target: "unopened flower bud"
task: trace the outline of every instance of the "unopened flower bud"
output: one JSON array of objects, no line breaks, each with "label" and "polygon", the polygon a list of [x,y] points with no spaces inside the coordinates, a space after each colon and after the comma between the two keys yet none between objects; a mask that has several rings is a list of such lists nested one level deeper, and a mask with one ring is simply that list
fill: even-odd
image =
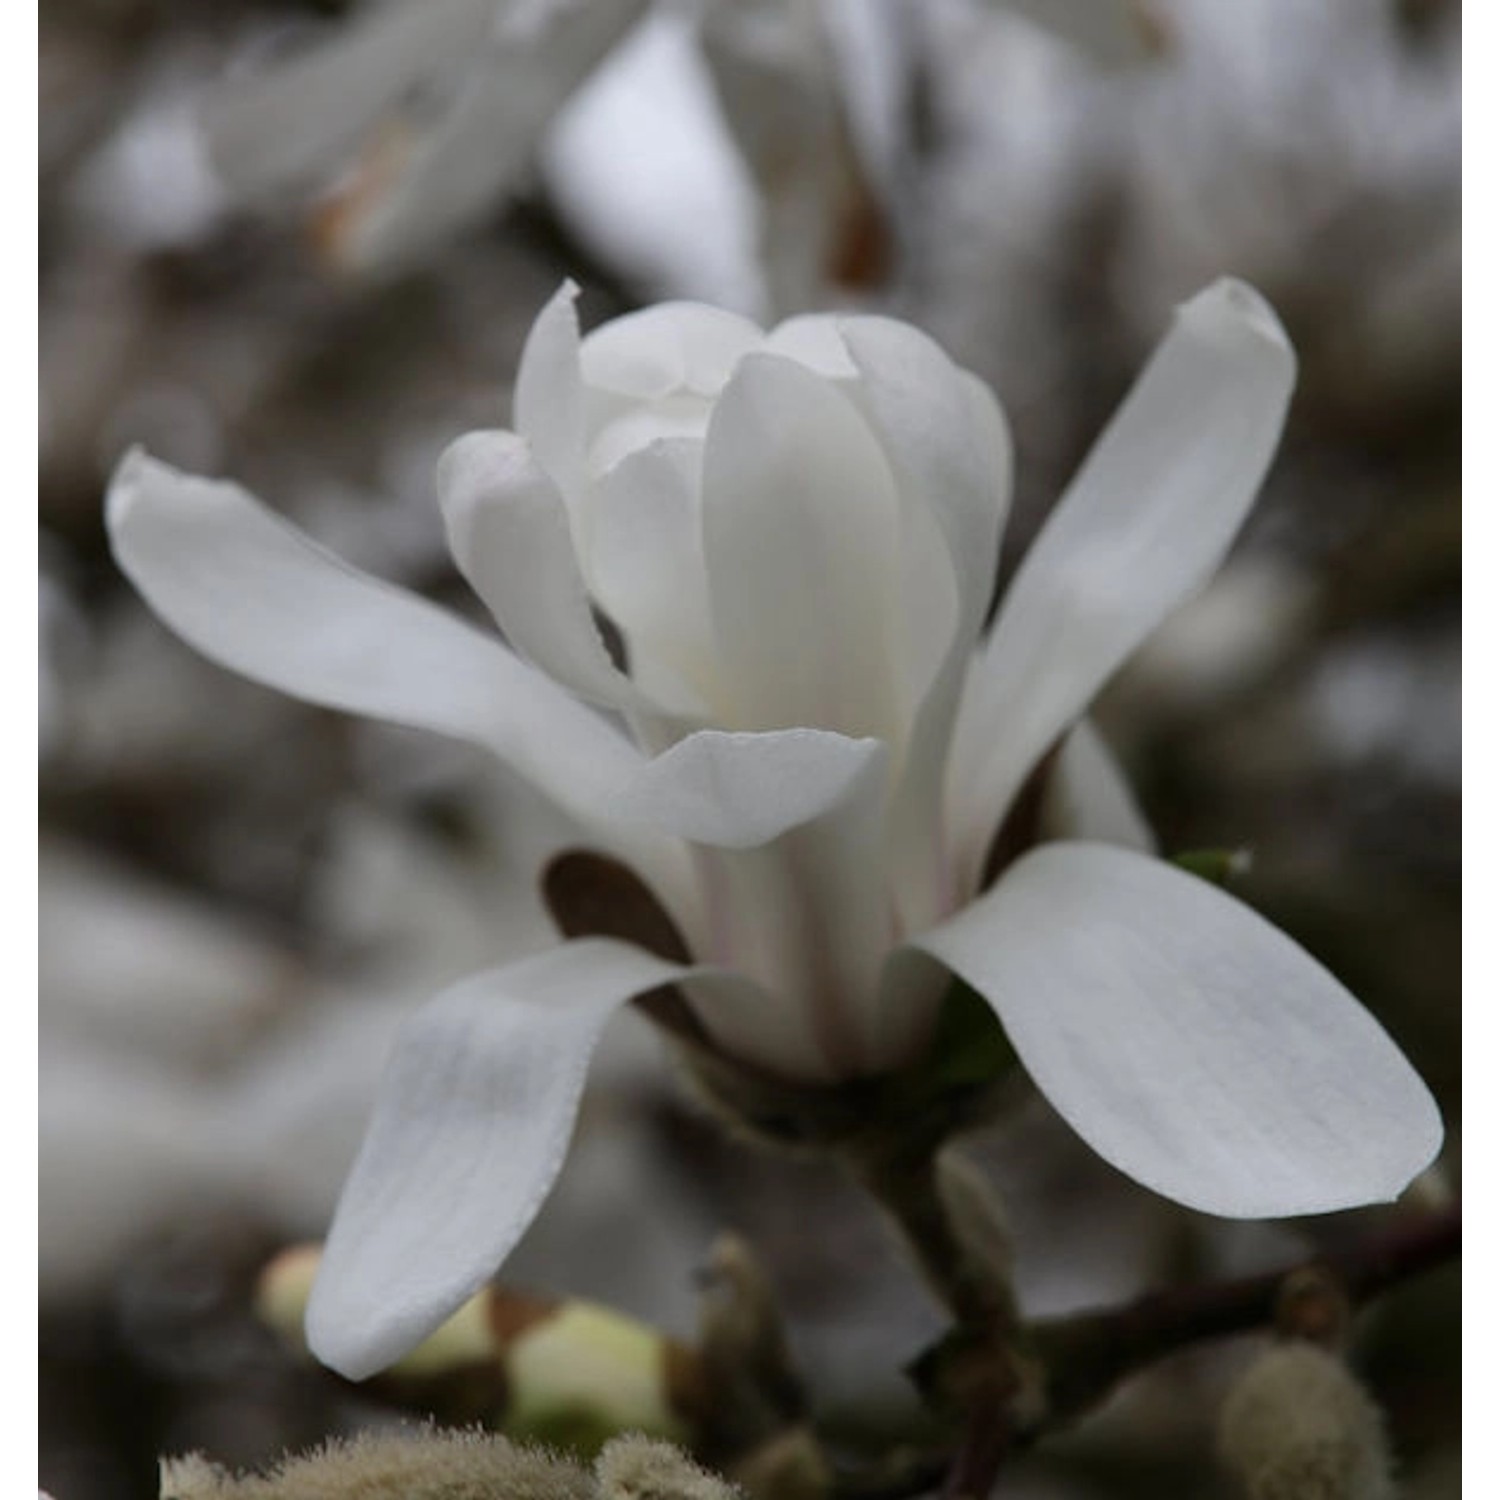
[{"label": "unopened flower bud", "polygon": [[162,1462],[160,1500],[480,1500],[491,1496],[525,1500],[596,1500],[594,1481],[581,1469],[550,1454],[519,1448],[499,1437],[475,1432],[448,1432],[432,1429],[419,1432],[365,1434],[348,1441],[334,1441],[311,1453],[284,1460],[270,1475],[237,1477],[197,1455]]},{"label": "unopened flower bud", "polygon": [[[378,1377],[378,1389],[399,1403],[455,1421],[481,1420],[515,1437],[561,1444],[592,1452],[618,1432],[637,1431],[677,1440],[687,1434],[684,1392],[697,1386],[695,1353],[650,1326],[598,1304],[528,1295],[503,1286],[489,1286],[463,1304],[445,1323]],[[255,1305],[262,1319],[293,1345],[304,1345],[302,1324],[321,1251],[314,1245],[284,1251],[263,1271]]]},{"label": "unopened flower bud", "polygon": [[716,1448],[739,1454],[801,1420],[806,1410],[805,1394],[791,1358],[781,1317],[766,1275],[746,1243],[732,1234],[717,1239],[703,1275],[704,1294],[700,1305],[699,1348],[704,1376],[704,1392],[712,1408],[703,1415]]},{"label": "unopened flower bud", "polygon": [[601,1500],[735,1500],[739,1493],[732,1485],[704,1470],[673,1445],[631,1434],[612,1441],[601,1453],[595,1468]]},{"label": "unopened flower bud", "polygon": [[1224,1404],[1219,1423],[1219,1447],[1226,1464],[1239,1479],[1249,1500],[1394,1500],[1390,1457],[1382,1415],[1371,1397],[1338,1356],[1313,1344],[1297,1341],[1270,1346],[1244,1373]]}]

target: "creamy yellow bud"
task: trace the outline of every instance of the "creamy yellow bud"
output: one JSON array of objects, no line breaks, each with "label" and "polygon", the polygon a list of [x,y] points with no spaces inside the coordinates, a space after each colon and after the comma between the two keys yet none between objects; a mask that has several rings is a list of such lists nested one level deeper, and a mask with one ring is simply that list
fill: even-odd
[{"label": "creamy yellow bud", "polygon": [[[632,1430],[680,1441],[688,1432],[684,1403],[700,1408],[696,1354],[656,1329],[597,1304],[529,1295],[492,1285],[467,1301],[441,1326],[377,1378],[379,1389],[396,1401],[455,1422],[481,1420],[517,1438],[543,1441],[591,1453],[616,1434]],[[263,1271],[255,1303],[262,1319],[290,1343],[305,1348],[302,1323],[322,1250],[304,1245],[281,1253]]]},{"label": "creamy yellow bud", "polygon": [[507,1431],[594,1447],[611,1433],[633,1430],[674,1438],[685,1437],[684,1422],[671,1405],[667,1366],[667,1341],[650,1327],[597,1305],[574,1301],[561,1304],[554,1314],[529,1325],[510,1344],[506,1361],[510,1397],[504,1421]]},{"label": "creamy yellow bud", "polygon": [[1372,1398],[1337,1356],[1308,1342],[1291,1342],[1271,1346],[1255,1360],[1230,1393],[1219,1418],[1219,1447],[1225,1462],[1240,1481],[1249,1500],[1394,1500],[1390,1457],[1381,1413]]}]

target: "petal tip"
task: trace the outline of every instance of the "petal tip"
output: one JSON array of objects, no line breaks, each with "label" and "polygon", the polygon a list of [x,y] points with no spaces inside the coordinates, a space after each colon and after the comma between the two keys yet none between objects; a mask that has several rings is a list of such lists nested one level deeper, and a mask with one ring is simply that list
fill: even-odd
[{"label": "petal tip", "polygon": [[497,480],[503,481],[517,468],[530,465],[532,461],[530,445],[524,438],[506,429],[482,429],[466,433],[453,440],[439,457],[436,468],[436,485],[441,506],[446,514],[455,508],[464,509],[476,502],[478,491],[489,488]]},{"label": "petal tip", "polygon": [[1248,332],[1290,356],[1293,352],[1289,336],[1270,302],[1254,286],[1239,278],[1225,275],[1179,306],[1179,316],[1200,318],[1205,327],[1237,332]]},{"label": "petal tip", "polygon": [[152,457],[143,446],[137,444],[131,446],[119,460],[108,483],[105,499],[106,522],[112,530],[127,520],[145,485],[155,476],[174,477],[176,472]]}]

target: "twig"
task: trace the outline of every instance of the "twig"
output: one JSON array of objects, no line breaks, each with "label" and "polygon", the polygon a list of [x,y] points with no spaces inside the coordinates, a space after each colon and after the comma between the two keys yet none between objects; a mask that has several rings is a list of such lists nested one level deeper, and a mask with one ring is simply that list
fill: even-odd
[{"label": "twig", "polygon": [[1359,1243],[1271,1273],[1150,1294],[1122,1307],[1033,1324],[1029,1333],[1047,1374],[1046,1411],[1036,1432],[1062,1427],[1101,1401],[1124,1377],[1190,1344],[1260,1328],[1273,1322],[1279,1290],[1290,1276],[1318,1268],[1331,1274],[1357,1306],[1397,1283],[1458,1256],[1461,1242],[1461,1209],[1454,1207],[1399,1226]]},{"label": "twig", "polygon": [[1333,1278],[1356,1307],[1405,1281],[1457,1258],[1461,1249],[1461,1206],[1457,1205],[1396,1226],[1350,1246],[1260,1275],[1153,1293],[1121,1306],[1030,1324],[1022,1335],[1043,1369],[1046,1403],[1035,1420],[1016,1432],[1006,1431],[997,1406],[986,1424],[984,1410],[972,1407],[968,1430],[956,1451],[911,1455],[901,1471],[845,1476],[835,1490],[843,1500],[906,1500],[932,1491],[947,1475],[945,1495],[985,1496],[1007,1451],[1070,1424],[1105,1399],[1122,1380],[1170,1354],[1197,1343],[1271,1326],[1287,1281],[1318,1271]]}]

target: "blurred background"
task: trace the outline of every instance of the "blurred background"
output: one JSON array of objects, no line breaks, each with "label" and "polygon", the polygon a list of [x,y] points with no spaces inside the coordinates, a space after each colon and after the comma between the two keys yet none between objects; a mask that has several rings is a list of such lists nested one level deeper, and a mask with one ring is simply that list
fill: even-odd
[{"label": "blurred background", "polygon": [[[132,443],[186,469],[235,477],[355,563],[472,612],[446,554],[429,478],[436,455],[460,431],[508,422],[511,378],[530,319],[565,275],[581,283],[584,326],[666,296],[711,300],[768,321],[812,307],[887,310],[926,328],[999,391],[1017,436],[1018,499],[1002,566],[1009,569],[1181,300],[1223,273],[1248,278],[1279,308],[1303,362],[1287,436],[1262,501],[1224,573],[1166,626],[1109,691],[1099,713],[1168,852],[1210,846],[1254,851],[1238,891],[1326,962],[1381,1018],[1437,1093],[1450,1127],[1442,1171],[1458,1185],[1460,6],[1452,0],[703,0],[392,0],[52,0],[40,10],[41,1482],[60,1500],[155,1497],[157,1454],[195,1450],[244,1466],[373,1418],[374,1406],[277,1347],[247,1314],[248,1286],[271,1250],[325,1230],[395,1023],[449,980],[552,941],[533,877],[569,830],[490,764],[460,748],[302,707],[209,667],[152,620],[110,563],[100,519],[104,482]],[[687,1100],[643,1023],[625,1016],[607,1042],[560,1188],[506,1271],[519,1286],[597,1297],[679,1333],[692,1329],[695,1272],[720,1227],[744,1232],[770,1268],[828,1429],[853,1438],[921,1429],[898,1368],[942,1327],[868,1208],[825,1171],[735,1146]],[[1032,1096],[974,1149],[1009,1194],[1026,1309],[1054,1314],[1177,1280],[1267,1268],[1368,1230],[1375,1212],[1277,1225],[1227,1225],[1166,1204],[1104,1167]],[[1040,1497],[1233,1494],[1213,1466],[1213,1411],[1252,1347],[1243,1340],[1158,1367],[1077,1431],[1026,1456],[1006,1493]],[[1408,1495],[1458,1495],[1458,1275],[1448,1269],[1405,1287],[1362,1318],[1353,1358],[1387,1410]]]}]

